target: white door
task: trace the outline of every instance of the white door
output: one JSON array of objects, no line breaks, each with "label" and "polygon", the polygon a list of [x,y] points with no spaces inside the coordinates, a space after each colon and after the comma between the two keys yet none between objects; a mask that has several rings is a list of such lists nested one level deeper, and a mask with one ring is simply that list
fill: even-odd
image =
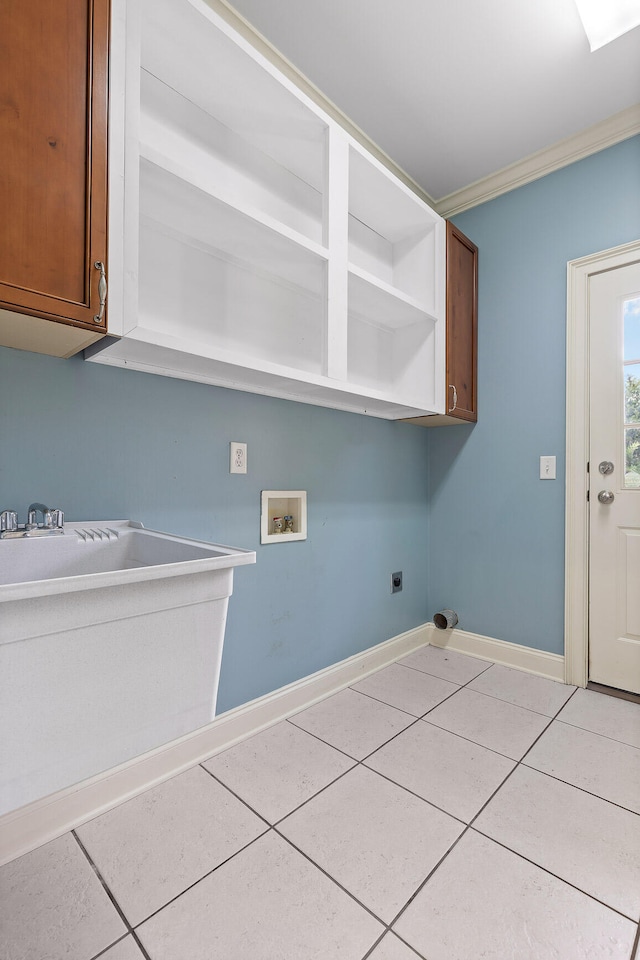
[{"label": "white door", "polygon": [[640,262],[592,275],[589,282],[590,427],[589,572],[589,680],[640,694]]}]

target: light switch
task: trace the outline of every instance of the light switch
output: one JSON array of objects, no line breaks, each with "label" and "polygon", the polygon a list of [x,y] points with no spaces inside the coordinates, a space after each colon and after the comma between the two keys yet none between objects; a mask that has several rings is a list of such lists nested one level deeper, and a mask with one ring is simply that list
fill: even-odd
[{"label": "light switch", "polygon": [[540,456],[540,479],[556,479],[556,456]]}]

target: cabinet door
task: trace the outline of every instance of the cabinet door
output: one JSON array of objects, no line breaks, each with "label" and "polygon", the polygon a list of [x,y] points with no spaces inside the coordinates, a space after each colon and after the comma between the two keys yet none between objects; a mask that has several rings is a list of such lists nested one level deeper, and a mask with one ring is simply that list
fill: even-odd
[{"label": "cabinet door", "polygon": [[451,223],[447,221],[447,341],[446,356],[447,378],[447,412],[450,417],[475,422],[477,416],[477,247]]},{"label": "cabinet door", "polygon": [[102,270],[94,264],[107,264],[107,125],[109,0],[3,0],[0,27],[0,184],[0,308],[11,312],[12,330],[29,316],[55,320],[104,334],[107,326],[103,310],[101,316],[99,284]]}]

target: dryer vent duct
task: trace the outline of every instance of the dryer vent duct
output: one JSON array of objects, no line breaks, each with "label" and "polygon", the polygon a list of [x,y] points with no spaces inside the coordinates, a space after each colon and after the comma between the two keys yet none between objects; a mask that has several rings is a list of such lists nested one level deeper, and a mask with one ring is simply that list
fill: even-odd
[{"label": "dryer vent duct", "polygon": [[450,629],[454,627],[458,624],[458,616],[456,612],[450,609],[445,609],[435,614],[433,618],[435,626],[439,629]]}]

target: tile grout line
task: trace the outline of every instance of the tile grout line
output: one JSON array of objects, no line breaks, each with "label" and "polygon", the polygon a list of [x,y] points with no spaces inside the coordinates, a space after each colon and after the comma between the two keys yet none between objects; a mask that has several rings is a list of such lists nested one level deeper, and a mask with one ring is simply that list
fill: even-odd
[{"label": "tile grout line", "polygon": [[353,757],[349,757],[353,762],[349,768],[336,776],[310,796],[303,800],[296,806],[271,823],[227,784],[218,774],[213,774],[210,770],[206,772],[228,790],[235,797],[245,804],[249,810],[267,822],[270,827],[276,827],[295,814],[360,766],[368,772],[380,777],[394,786],[426,804],[430,807],[444,814],[453,820],[466,826],[465,822],[445,809],[419,795],[404,785],[398,783],[385,774],[366,765],[364,761],[357,760]]},{"label": "tile grout line", "polygon": [[392,936],[396,938],[411,951],[412,958],[415,957],[415,960],[427,960],[423,954],[418,952],[416,948],[408,943],[394,931],[393,932],[389,926],[361,959],[362,960],[369,960],[372,956],[377,948],[385,937]]},{"label": "tile grout line", "polygon": [[336,750],[340,753],[357,763],[361,763],[377,750],[391,742],[402,733],[412,727],[422,719],[420,718],[411,717],[411,722],[391,736],[388,740],[383,741],[380,745],[360,759],[349,754],[340,748],[335,746],[328,741],[324,739],[317,734],[295,724],[290,718],[284,722],[292,723],[292,725],[314,737],[324,744]]},{"label": "tile grout line", "polygon": [[639,921],[636,933],[629,960],[635,960],[639,956],[638,952],[640,944],[640,923]]},{"label": "tile grout line", "polygon": [[[417,897],[422,891],[429,881],[454,849],[466,835],[469,829],[469,825],[466,825],[464,829],[442,856],[409,898],[388,926],[390,930],[395,925]],[[393,930],[394,934],[399,935],[396,930]]]},{"label": "tile grout line", "polygon": [[270,827],[266,830],[264,830],[238,850],[231,854],[210,870],[205,873],[183,890],[182,890],[156,910],[143,920],[136,924],[132,931],[135,935],[136,930],[148,921],[159,914],[167,907],[174,903],[204,880],[205,880],[235,857],[242,853],[269,833],[274,828]]},{"label": "tile grout line", "polygon": [[[70,831],[76,842],[95,874],[110,901],[128,930],[126,935],[131,935],[142,953],[144,960],[151,960],[146,950],[134,930],[102,875],[100,871],[74,829]],[[120,937],[119,940],[114,942],[119,942],[124,938]],[[114,946],[113,942],[110,947]]]},{"label": "tile grout line", "polygon": [[[352,765],[312,795],[272,824],[226,784],[203,766],[204,761],[199,764],[205,771],[211,777],[228,791],[265,824],[266,828],[262,833],[223,861],[206,874],[159,908],[135,926],[139,927],[206,878],[258,840],[272,831],[294,849],[377,921],[382,924],[385,928],[375,943],[371,946],[362,960],[371,955],[386,935],[392,931],[392,927],[398,920],[460,841],[471,829],[479,835],[486,836],[482,831],[473,825],[477,819],[515,771],[521,765],[563,783],[576,789],[582,789],[559,778],[547,773],[528,766],[524,761],[541,737],[548,731],[550,727],[575,694],[579,688],[575,688],[567,699],[553,716],[549,718],[545,727],[528,748],[520,760],[515,760],[474,741],[442,728],[438,728],[460,738],[509,760],[515,764],[513,768],[502,781],[468,824],[427,800],[386,776],[366,765],[365,761],[369,759],[379,750],[390,743],[421,720],[425,719],[432,711],[455,695],[459,690],[464,689],[476,679],[492,668],[495,664],[491,661],[487,667],[464,684],[456,686],[455,690],[421,715],[417,717],[391,704],[358,690],[353,691],[395,709],[411,718],[412,722],[382,743],[361,760],[355,758],[302,727],[298,727],[293,718],[285,718],[285,722],[290,722],[298,729],[330,747],[353,762]],[[367,770],[379,776],[430,806],[441,811],[455,821],[464,824],[465,828],[418,887],[395,917],[388,924],[383,920],[333,877],[279,830],[278,826],[344,777],[361,765]],[[140,942],[135,930],[128,921],[91,858],[74,830],[71,830],[73,835],[102,885],[109,898],[126,926],[127,930],[125,934],[92,959],[96,960],[116,944],[121,942],[131,933],[146,960],[150,960],[149,955]],[[549,875],[593,900],[627,920],[635,923],[635,921],[619,911],[589,894],[519,853],[512,850],[504,844],[492,837],[486,837],[519,858],[542,870]],[[640,926],[638,926],[630,960],[633,960],[637,950],[640,933]],[[479,691],[473,691],[485,696],[517,707],[518,705]],[[398,664],[405,667],[438,679],[444,680],[444,678],[415,669],[404,664]],[[608,803],[612,802],[583,790],[587,794]],[[521,708],[535,715],[549,717],[545,714],[540,714],[536,711]],[[594,734],[616,742],[626,743],[600,734]],[[614,803],[612,805],[627,811],[627,808]],[[405,945],[415,953],[415,949],[410,944]],[[565,724],[569,726],[579,726],[575,724]],[[404,943],[403,938],[397,937]],[[438,726],[431,722],[431,726]],[[420,954],[416,953],[416,957],[420,957]],[[351,686],[344,689],[353,689]],[[394,936],[398,936],[394,930]],[[445,681],[450,683],[454,681]],[[577,729],[586,729],[581,727]]]},{"label": "tile grout line", "polygon": [[[496,788],[477,812],[467,824],[464,830],[439,861],[420,886],[415,892],[392,922],[392,926],[397,923],[401,916],[408,908],[412,902],[424,888],[431,878],[454,849],[467,834],[472,827],[472,825],[511,777],[520,765],[522,761],[515,761],[514,766]],[[544,734],[560,711],[567,704],[563,704],[554,717],[550,718],[548,724],[538,736],[527,752],[528,753],[533,746]],[[514,852],[514,856],[521,856]]]},{"label": "tile grout line", "polygon": [[[556,722],[579,729],[584,730],[584,728],[569,724],[558,718],[560,714],[576,694],[578,690],[583,688],[576,687],[573,692],[567,700],[554,716],[551,721],[547,726],[531,745],[520,760],[517,762],[527,768],[533,770],[559,782],[592,796],[625,811],[636,815],[640,815],[638,812],[583,788],[546,771],[537,768],[525,762],[528,755],[541,737],[545,733],[549,730],[551,723]],[[603,739],[607,739],[616,742],[625,743],[622,741],[618,741],[590,731],[584,731],[596,736],[603,736]],[[623,745],[630,746],[634,749],[633,745],[627,744]]]},{"label": "tile grout line", "polygon": [[640,746],[628,742],[590,729],[571,722],[566,720],[557,720],[560,722],[575,729],[578,729],[595,736],[599,736],[612,742],[621,744],[629,747],[634,750],[640,750]]},{"label": "tile grout line", "polygon": [[[393,662],[410,669],[449,682],[456,683],[456,681],[449,680],[436,674],[433,674],[426,670],[404,663],[401,660]],[[496,661],[481,661],[488,665],[481,670],[461,686],[465,686],[483,674],[496,665]],[[459,656],[469,659],[478,659],[466,654],[459,654],[455,651],[448,651],[444,648],[434,646],[433,648],[447,652],[454,653]],[[412,656],[417,653],[434,645],[428,644],[426,646],[418,649],[407,656]]]},{"label": "tile grout line", "polygon": [[271,829],[272,825],[265,816],[261,814],[255,809],[245,800],[217,776],[205,767],[204,768],[203,763],[208,761],[203,761],[202,763],[198,764],[207,775],[226,790],[240,802],[253,814],[261,820],[266,825],[267,829]]},{"label": "tile grout line", "polygon": [[227,789],[235,797],[247,806],[249,810],[253,812],[267,823],[270,829],[273,829],[321,794],[359,766],[359,761],[354,761],[353,765],[338,775],[310,797],[304,800],[291,810],[271,823],[262,815],[257,812],[253,807],[222,780],[219,776],[208,771],[209,775]]},{"label": "tile grout line", "polygon": [[[440,725],[429,719],[425,716],[421,720],[428,724],[433,728],[440,730],[468,743],[509,761],[518,764],[522,760],[508,755],[477,741],[473,740],[468,737]],[[539,736],[547,730],[552,720],[548,718],[549,721]],[[531,749],[527,748],[526,752]]]},{"label": "tile grout line", "polygon": [[[466,684],[464,688],[479,696],[505,704],[514,708],[536,716],[544,717],[548,719],[553,719],[557,716],[557,712],[561,711],[575,693],[577,688],[571,692],[555,714],[543,713],[521,705],[514,702],[474,688]],[[474,683],[473,679],[470,683]]]},{"label": "tile grout line", "polygon": [[[262,833],[197,880],[137,924],[135,928],[131,926],[123,915],[123,917],[128,928],[128,932],[132,933],[138,939],[135,932],[138,928],[185,894],[190,890],[230,861],[243,852],[260,839],[266,836],[269,832],[273,832],[330,880],[334,884],[385,928],[380,937],[372,947],[371,949],[377,945],[385,934],[390,930],[390,925],[362,902],[351,892],[345,887],[324,868],[319,864],[313,860],[311,856],[301,849],[290,839],[276,827],[313,799],[318,796],[357,767],[361,765],[359,761],[355,761],[354,766],[345,771],[316,793],[311,797],[301,803],[299,806],[272,825],[260,814],[230,788],[209,771],[206,771],[213,779],[226,789],[245,806],[265,823],[268,828]],[[429,805],[435,806],[422,798],[418,798]],[[90,859],[87,854],[87,856],[95,870],[98,872]],[[145,960],[152,960],[148,958],[145,952]],[[105,883],[100,876],[104,887]],[[397,783],[393,785],[400,787]],[[97,960],[97,958],[92,958],[92,960]],[[375,774],[375,771],[369,771]],[[457,821],[457,818],[451,818]]]},{"label": "tile grout line", "polygon": [[[478,818],[499,792],[513,775],[520,765],[524,766],[528,769],[536,769],[525,764],[524,760],[535,745],[549,729],[551,725],[558,717],[576,693],[579,688],[576,686],[572,692],[563,704],[562,704],[554,715],[548,718],[548,723],[531,744],[521,759],[515,762],[515,766],[507,775],[466,826],[465,829],[448,850],[408,901],[400,912],[390,925],[389,930],[393,926],[408,907],[412,901],[426,884],[443,862],[449,855],[454,848],[470,830],[494,842],[501,847],[521,859],[540,869],[548,875],[552,876],[559,881],[574,889],[578,892],[601,905],[607,909],[615,913],[621,917],[634,923],[637,923],[633,918],[628,916],[609,904],[602,901],[598,898],[565,879],[561,877],[515,850],[513,850],[505,844],[497,840],[493,837],[485,834],[478,828],[473,826]],[[638,924],[638,930],[636,934],[636,938],[634,950],[637,950],[638,942],[640,939],[640,924]],[[551,778],[564,783],[568,786],[574,786],[548,774],[544,774],[544,771],[536,771],[548,776]],[[612,802],[593,794],[588,794],[607,803]],[[633,814],[635,811],[627,811],[627,808],[617,804],[611,804]],[[634,960],[634,952],[632,951],[630,960]],[[447,811],[441,811],[451,816],[453,815]],[[467,686],[465,683],[464,687],[460,687],[460,690]],[[424,714],[422,720],[428,714]],[[467,742],[475,743],[475,741],[469,741]],[[589,793],[587,790],[581,792]],[[547,715],[537,714],[543,716],[549,716]],[[614,738],[605,738],[609,740]],[[397,935],[396,931],[392,931]],[[474,682],[469,680],[469,683]],[[449,696],[454,696],[454,693]],[[529,711],[535,713],[535,711]],[[502,754],[497,755],[504,756]],[[436,809],[442,809],[438,807]]]},{"label": "tile grout line", "polygon": [[629,920],[634,926],[638,923],[634,918],[624,913],[619,909],[610,905],[596,896],[584,890],[565,878],[557,874],[504,843],[493,836],[485,833],[480,828],[469,825],[469,829],[499,846],[503,849],[514,854],[526,862],[539,869],[592,900],[626,920]]},{"label": "tile grout line", "polygon": [[634,816],[640,816],[640,812],[632,809],[621,804],[599,795],[569,781],[564,780],[560,777],[546,771],[525,763],[523,759],[520,763],[529,770],[533,771],[579,791]]},{"label": "tile grout line", "polygon": [[461,824],[465,827],[468,825],[464,820],[447,810],[439,806],[432,801],[428,800],[404,785],[398,783],[389,776],[363,763],[361,765],[368,771],[378,776],[407,793],[411,796],[422,801],[430,807],[444,814],[454,821]]},{"label": "tile grout line", "polygon": [[448,849],[404,906],[392,922],[392,925],[397,922],[413,901],[426,885],[434,874],[453,850],[467,834],[471,828],[471,825],[475,820],[501,789],[517,768],[517,763],[507,774],[474,816],[469,822],[465,824],[465,828],[460,835]]},{"label": "tile grout line", "polygon": [[[373,945],[365,956],[370,956],[372,952],[379,943],[382,938],[385,934],[389,932],[393,932],[397,937],[397,934],[392,929],[393,924],[395,924],[399,918],[423,888],[449,854],[460,841],[464,835],[465,836],[469,829],[469,824],[464,825],[464,822],[455,817],[433,804],[409,790],[406,788],[387,777],[368,767],[364,768],[368,770],[381,776],[389,782],[400,788],[405,790],[411,795],[415,796],[419,799],[443,813],[444,813],[448,816],[452,817],[452,819],[458,822],[463,824],[464,828],[460,835],[458,836],[432,869],[424,880],[420,884],[401,909],[394,917],[389,923],[387,923],[375,914],[367,907],[363,904],[349,891],[345,888],[340,883],[318,864],[307,854],[303,851],[298,848],[292,841],[280,832],[274,825],[273,830],[280,836],[303,856],[311,863],[331,880],[335,884],[346,893],[353,899],[362,907],[374,916],[374,918],[381,922],[385,925],[386,929],[383,933],[378,941]],[[385,746],[401,734],[412,727],[427,715],[430,711],[440,705],[439,703],[431,708],[424,714],[420,717],[416,718],[413,723],[404,728],[388,740],[381,744],[369,754],[365,756],[362,760],[357,760],[356,765],[360,766],[364,766],[364,761],[368,759],[375,753],[384,746]],[[517,764],[507,775],[504,779],[492,794],[490,798],[486,802],[481,809],[482,810],[490,801],[495,795],[505,782],[511,775],[516,768],[518,764],[518,762],[513,761],[513,758],[506,758]],[[290,814],[286,816],[290,816],[313,799],[333,784],[329,784],[316,794],[309,798],[305,801]],[[472,682],[477,677],[473,677],[465,684],[459,686],[457,690],[453,691],[445,700],[449,699],[459,692],[460,689],[464,689],[467,685],[467,684]],[[346,771],[342,775],[331,782],[334,783],[339,779],[340,779],[356,767],[352,767],[350,770]],[[494,664],[490,663],[486,670],[481,671],[482,674],[492,667]],[[546,730],[554,718],[550,718],[545,730]],[[281,823],[287,817],[283,817],[278,823]],[[478,811],[477,816],[482,811]],[[385,701],[377,701],[383,703]],[[542,731],[540,735],[541,736],[544,731]],[[329,746],[333,746],[332,744],[328,744]],[[475,675],[480,677],[480,674]],[[319,741],[322,738],[318,737]],[[370,699],[376,699],[375,697]],[[444,700],[439,702],[445,702]],[[384,705],[392,706],[388,704]],[[500,756],[504,755],[498,754]],[[292,718],[288,718],[289,720]],[[406,941],[402,941],[403,943]],[[363,695],[367,696],[366,694]]]},{"label": "tile grout line", "polygon": [[[549,717],[553,715],[551,715],[529,707],[525,707],[512,701],[488,692],[474,688],[470,685],[476,680],[488,672],[491,667],[500,665],[501,664],[491,663],[489,668],[485,669],[465,683],[461,684],[455,682],[425,671],[414,668],[397,661],[390,665],[402,666],[416,673],[421,673],[426,676],[448,683],[454,684],[458,689],[449,694],[435,706],[445,702],[461,689],[467,688],[472,692],[480,695],[512,706],[518,709],[523,710],[538,716]],[[362,690],[356,690],[356,692],[363,693],[367,696],[400,710],[402,709],[379,698]],[[559,687],[568,686],[574,686],[554,681],[546,677],[540,677],[538,678],[551,683],[558,683]],[[562,709],[578,688],[574,688],[559,709]],[[356,682],[356,684],[365,683],[369,677]],[[521,672],[512,667],[506,669],[514,669],[514,672]],[[348,689],[355,689],[355,685],[351,685]],[[375,677],[375,673],[371,675]],[[424,717],[424,714],[419,715]],[[535,677],[537,675],[530,675]]]},{"label": "tile grout line", "polygon": [[[310,735],[315,737],[320,741],[333,748],[339,750],[339,752],[354,761],[354,765],[327,784],[288,813],[274,823],[271,827],[272,830],[324,875],[334,884],[378,921],[384,925],[385,929],[378,940],[371,947],[363,959],[370,955],[375,948],[386,934],[391,931],[392,926],[417,895],[446,857],[468,831],[469,825],[463,821],[405,787],[365,765],[364,761],[401,734],[412,727],[422,719],[427,714],[423,714],[422,717],[416,717],[413,722],[375,749],[362,760],[358,760],[345,753],[326,741],[312,733]],[[362,766],[367,770],[375,775],[379,775],[388,782],[410,794],[429,806],[438,810],[456,822],[462,824],[464,828],[460,835],[456,838],[427,876],[420,884],[401,909],[389,923],[384,920],[363,903],[324,868],[319,864],[308,854],[300,848],[289,838],[284,834],[278,828],[285,820],[292,816],[305,806],[358,767]],[[257,812],[245,801],[240,797],[229,787],[215,775],[208,771],[211,776],[240,800],[253,812]],[[487,801],[487,804],[498,791],[505,781],[503,780],[498,787]],[[452,697],[467,684],[461,686],[450,694],[446,699]],[[436,704],[426,712],[436,708],[440,704]],[[513,773],[512,769],[507,775],[506,780]],[[393,706],[382,701],[378,701],[388,706]],[[298,727],[304,732],[310,733],[303,728]],[[291,718],[287,718],[287,722],[292,722]],[[475,677],[468,680],[469,684]],[[505,758],[514,762],[512,758]],[[257,815],[264,819],[259,813]],[[488,669],[494,664],[490,664]],[[293,726],[298,726],[294,722]],[[498,754],[500,757],[505,755]]]},{"label": "tile grout line", "polygon": [[[559,686],[569,686],[573,687],[572,691],[554,714],[543,713],[502,698],[486,692],[486,691],[477,690],[470,686],[476,680],[488,672],[493,666],[502,666],[493,662],[489,662],[489,665],[469,680],[463,684],[457,684],[455,681],[449,680],[436,674],[428,673],[427,671],[405,664],[400,661],[394,661],[393,663],[386,666],[397,665],[435,679],[441,680],[444,682],[456,684],[457,689],[449,694],[435,705],[416,718],[419,719],[423,719],[434,710],[452,698],[457,693],[461,690],[468,688],[472,692],[480,695],[514,707],[519,710],[523,710],[536,716],[539,716],[547,718],[551,721],[557,719],[559,714],[567,705],[580,688],[573,685],[563,684],[559,684]],[[378,697],[364,691],[355,689],[357,684],[366,682],[368,677],[363,680],[357,681],[354,683],[343,689],[349,689],[368,697],[371,699],[391,707],[404,713],[407,713],[407,711]],[[619,740],[613,737],[610,737],[605,734],[600,734],[579,725],[565,720],[560,720],[557,722],[562,722],[591,734],[598,736],[629,746],[633,749],[640,749],[640,748],[623,740]],[[295,714],[285,719],[297,725],[293,719],[297,715]],[[554,683],[558,682],[546,677],[540,677],[539,679],[547,680],[549,682]],[[518,668],[513,668],[507,667],[515,672],[523,672],[516,669]],[[501,754],[496,750],[491,750],[501,756],[506,756],[506,754]],[[453,734],[467,740],[469,738],[463,737],[459,734]],[[379,746],[383,746],[390,741],[386,741]],[[544,733],[548,728],[549,724],[546,725]],[[515,758],[509,757],[507,758],[515,761]],[[477,743],[477,741],[469,740],[472,743]],[[370,676],[372,676],[381,671],[377,671]],[[304,709],[298,713],[305,713]],[[415,717],[415,714],[407,714]],[[485,748],[490,750],[493,748],[485,747]],[[482,744],[477,744],[480,746],[485,746]],[[305,728],[299,727],[300,730]],[[448,729],[443,727],[440,729]],[[452,733],[454,731],[446,731]],[[333,746],[331,743],[327,745]],[[439,649],[446,649],[444,648],[436,648]],[[381,670],[386,668],[382,667]],[[328,743],[323,740],[322,742]],[[535,677],[537,675],[531,675]],[[438,724],[432,724],[436,726]],[[410,729],[408,727],[404,729]],[[368,757],[362,758],[367,759]],[[530,748],[528,748],[527,753]]]},{"label": "tile grout line", "polygon": [[[376,752],[393,741],[403,733],[416,725],[419,721],[424,719],[429,713],[442,703],[449,699],[475,679],[475,677],[466,682],[468,684],[461,685],[454,691],[446,696],[443,701],[441,701],[428,709],[425,713],[420,716],[415,718],[413,722],[391,737],[389,740],[385,741],[368,754],[361,760],[353,757],[334,745],[323,739],[318,735],[296,725],[291,718],[287,718],[285,722],[290,722],[298,729],[308,734],[324,744],[338,751],[339,753],[353,761],[353,766],[341,774],[314,794],[303,801],[296,807],[278,820],[274,822],[274,826],[276,826],[295,813],[310,802],[327,789],[348,773],[352,771],[358,766],[362,766],[369,771],[376,774],[395,786],[403,790],[412,796],[418,799],[448,816],[457,822],[467,826],[466,822],[443,808],[419,795],[404,785],[398,783],[385,774],[367,765],[366,761],[370,759]],[[514,758],[508,757],[482,745],[461,736],[445,730],[445,732],[450,733],[454,736],[456,736],[465,741],[486,750],[512,762],[517,765],[519,761],[516,761]],[[379,701],[375,698],[371,697],[371,698],[388,706],[393,706],[392,704],[388,704],[384,701]],[[230,789],[221,779],[220,781],[223,785]],[[553,718],[549,718],[551,723]],[[415,670],[415,672],[424,672]],[[490,666],[494,666],[493,662]],[[364,694],[365,696],[369,696],[368,694]],[[445,728],[437,728],[441,730]],[[513,770],[507,775],[509,776]],[[544,728],[547,730],[548,726]],[[486,670],[481,672],[486,672]]]},{"label": "tile grout line", "polygon": [[[300,730],[307,733],[326,745],[331,747],[341,753],[358,763],[364,763],[364,761],[369,759],[375,752],[390,743],[421,720],[422,720],[433,710],[448,700],[464,688],[481,674],[477,674],[477,675],[469,679],[465,684],[459,685],[457,689],[448,695],[444,699],[428,709],[425,713],[417,717],[411,714],[406,714],[406,712],[399,709],[390,704],[372,697],[367,694],[362,693],[361,695],[368,697],[370,699],[398,710],[408,716],[412,717],[412,722],[400,730],[388,739],[384,741],[367,754],[361,759],[353,757],[345,751],[325,740],[317,734],[310,731],[296,724],[294,718],[298,714],[295,714],[290,717],[286,718],[285,722],[288,722],[295,726]],[[490,663],[488,667],[480,673],[484,673],[495,664]],[[505,755],[492,750],[491,752],[496,753],[500,756],[504,757]],[[337,694],[333,694],[324,699],[326,700],[331,699],[331,696],[335,696]],[[508,759],[514,762],[514,758],[507,757]],[[303,710],[298,712],[301,714],[305,712],[305,710]],[[343,689],[352,689],[350,686]],[[361,691],[352,691],[357,693],[361,693]],[[424,673],[424,671],[416,671],[417,672]],[[457,734],[451,734],[455,736],[460,736]],[[475,743],[475,741],[469,741],[467,742]],[[478,746],[483,746],[480,744],[475,744]],[[466,739],[468,738],[461,737],[461,739]],[[445,678],[436,678],[440,680]],[[486,747],[483,749],[492,749]],[[307,709],[311,709],[314,707],[306,708]],[[449,683],[453,681],[445,681]],[[427,674],[431,676],[435,675]]]},{"label": "tile grout line", "polygon": [[325,876],[329,880],[385,928],[385,932],[390,928],[389,924],[373,911],[371,907],[366,906],[357,896],[345,887],[324,868],[312,859],[310,855],[301,849],[291,840],[283,834],[275,826],[271,830]]},{"label": "tile grout line", "polygon": [[93,955],[89,960],[99,960],[105,956],[111,949],[120,944],[124,941],[131,935],[132,931],[128,930],[119,939],[110,944],[102,950],[97,954]]},{"label": "tile grout line", "polygon": [[[403,785],[398,783],[383,773],[372,768],[365,763],[373,754],[419,722],[425,715],[414,718],[413,722],[376,748],[360,760],[347,753],[334,745],[323,739],[318,735],[300,727],[288,718],[280,722],[291,722],[300,732],[305,733],[334,750],[352,762],[350,767],[335,777],[317,791],[275,821],[271,823],[231,787],[217,774],[215,774],[202,765],[208,761],[203,761],[199,764],[213,779],[228,790],[252,812],[266,823],[270,828],[278,826],[286,819],[296,813],[310,802],[359,766],[363,766],[366,770],[379,776],[400,789],[450,817],[460,823],[466,823],[464,821]],[[508,758],[502,754],[498,754],[494,751],[489,751],[503,758],[515,762],[512,758]],[[477,746],[481,746],[472,741],[466,741]],[[482,748],[488,750],[491,748]]]},{"label": "tile grout line", "polygon": [[551,726],[570,701],[575,695],[578,689],[577,686],[565,703],[560,708],[549,720],[543,731],[537,736],[525,752],[518,762],[518,765],[524,762],[526,758],[534,747],[545,733],[549,730]]},{"label": "tile grout line", "polygon": [[[576,693],[579,688],[577,686],[570,696],[527,750],[523,757],[510,772],[469,823],[463,835],[470,829],[492,841],[522,859],[592,900],[600,904],[623,918],[635,923],[633,919],[609,904],[605,903],[586,891],[567,880],[555,874],[551,871],[520,853],[512,849],[505,844],[491,836],[484,834],[478,827],[473,826],[488,805],[520,766],[542,773],[545,771],[538,771],[524,763],[524,759],[550,727],[552,723],[556,721],[558,716]],[[606,803],[612,802],[587,791],[582,791]],[[571,787],[574,785],[548,774],[544,774]],[[611,804],[628,812],[635,813],[617,804]],[[633,960],[633,952],[630,959]]]},{"label": "tile grout line", "polygon": [[529,746],[523,757],[516,761],[513,768],[469,822],[468,827],[472,826],[484,810],[515,772],[521,764],[523,764],[524,759],[537,743],[549,729],[556,718],[566,704],[563,704],[562,706],[553,717],[549,718],[549,721],[545,727]]},{"label": "tile grout line", "polygon": [[382,933],[374,942],[371,946],[366,952],[359,960],[368,960],[372,954],[382,942],[384,938],[389,933],[388,929],[385,929]]},{"label": "tile grout line", "polygon": [[183,890],[136,924],[132,929],[132,933],[135,935],[137,930],[167,907],[176,901],[233,859],[269,833],[272,828],[270,827],[261,833],[214,867]]}]

